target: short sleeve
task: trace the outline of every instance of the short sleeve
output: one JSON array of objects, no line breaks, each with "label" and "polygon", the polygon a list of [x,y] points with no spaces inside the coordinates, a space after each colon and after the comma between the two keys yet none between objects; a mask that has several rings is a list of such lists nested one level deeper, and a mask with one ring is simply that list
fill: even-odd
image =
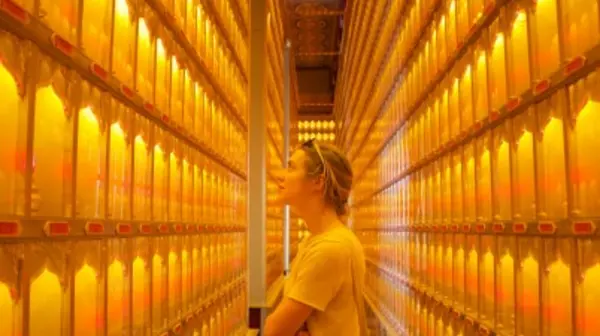
[{"label": "short sleeve", "polygon": [[337,294],[344,280],[348,277],[349,267],[349,257],[347,252],[341,244],[333,242],[323,242],[315,246],[312,246],[303,259],[301,264],[296,266],[299,267],[297,276],[294,282],[290,288],[287,297],[294,300],[307,305],[321,312],[325,310],[327,306]]}]

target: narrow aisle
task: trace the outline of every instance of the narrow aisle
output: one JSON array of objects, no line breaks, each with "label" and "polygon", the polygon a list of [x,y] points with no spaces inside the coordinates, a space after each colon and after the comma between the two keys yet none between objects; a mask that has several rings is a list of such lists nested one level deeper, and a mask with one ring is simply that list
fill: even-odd
[{"label": "narrow aisle", "polygon": [[600,280],[600,242],[596,228],[600,214],[600,162],[594,155],[600,150],[600,110],[598,106],[598,66],[600,59],[600,31],[597,0],[490,1],[486,0],[419,0],[411,1],[352,1],[345,36],[334,116],[343,125],[338,144],[350,155],[355,172],[352,225],[360,235],[368,257],[368,283],[367,300],[383,317],[389,335],[516,335],[533,336],[600,335],[600,325],[592,313],[600,306],[600,292],[594,284]]}]

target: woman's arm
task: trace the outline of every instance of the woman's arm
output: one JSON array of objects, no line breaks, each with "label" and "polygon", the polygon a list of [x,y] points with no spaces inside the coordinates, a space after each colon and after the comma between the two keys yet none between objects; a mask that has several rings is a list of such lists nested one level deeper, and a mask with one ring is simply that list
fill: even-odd
[{"label": "woman's arm", "polygon": [[266,321],[263,336],[294,336],[304,323],[313,311],[313,308],[309,306],[289,298],[284,298],[272,314],[268,317]]}]

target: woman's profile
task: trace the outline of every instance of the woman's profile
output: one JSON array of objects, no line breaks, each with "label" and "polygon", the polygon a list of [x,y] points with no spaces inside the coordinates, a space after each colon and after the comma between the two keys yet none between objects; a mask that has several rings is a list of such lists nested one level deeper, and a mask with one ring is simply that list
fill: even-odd
[{"label": "woman's profile", "polygon": [[280,201],[290,205],[293,212],[303,219],[310,233],[299,252],[289,275],[286,279],[282,301],[267,319],[264,330],[264,336],[291,336],[304,333],[314,336],[366,336],[366,326],[363,296],[365,268],[365,260],[361,244],[352,231],[346,227],[342,219],[347,213],[348,200],[352,185],[353,175],[350,163],[344,155],[332,145],[319,143],[312,140],[303,144],[293,152],[288,164],[288,168],[281,178],[279,189]]}]

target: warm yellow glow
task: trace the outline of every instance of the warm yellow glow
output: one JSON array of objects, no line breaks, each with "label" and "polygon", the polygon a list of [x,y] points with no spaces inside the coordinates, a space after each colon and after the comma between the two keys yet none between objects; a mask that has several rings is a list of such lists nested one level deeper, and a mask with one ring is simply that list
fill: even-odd
[{"label": "warm yellow glow", "polygon": [[9,287],[4,284],[0,282],[0,316],[2,316],[3,323],[0,323],[0,335],[5,335],[9,336],[14,335],[13,325],[14,321],[14,310],[13,312],[14,303],[12,299]]},{"label": "warm yellow glow", "polygon": [[530,255],[522,261],[521,281],[522,285],[520,293],[520,304],[522,304],[523,318],[522,335],[534,335],[539,333],[539,306],[540,302],[539,291],[539,263]]},{"label": "warm yellow glow", "polygon": [[157,328],[162,327],[163,323],[162,323],[164,316],[163,312],[164,310],[164,290],[165,292],[163,269],[163,258],[158,254],[154,254],[152,261],[152,306],[153,326]]},{"label": "warm yellow glow", "polygon": [[597,317],[598,302],[600,302],[600,290],[598,287],[598,283],[600,283],[600,263],[595,263],[594,265],[585,271],[583,282],[581,285],[581,291],[582,295],[579,298],[579,306],[581,310],[577,323],[578,327],[578,335],[587,336],[593,336],[600,335],[600,323]]},{"label": "warm yellow glow", "polygon": [[58,276],[45,268],[39,276],[32,281],[30,291],[29,335],[35,336],[60,335],[62,329],[63,291]]},{"label": "warm yellow glow", "polygon": [[150,32],[144,18],[140,18],[139,21],[139,29],[138,33],[140,38],[144,40],[149,40],[150,38]]},{"label": "warm yellow glow", "polygon": [[[495,170],[497,179],[495,189],[495,195],[498,200],[505,200],[501,202],[496,202],[496,206],[495,215],[502,219],[511,219],[511,186],[510,153],[510,145],[503,138],[497,150],[497,159],[495,160],[496,168]],[[533,184],[533,181],[529,182]]]},{"label": "warm yellow glow", "polygon": [[576,201],[574,209],[578,215],[585,216],[595,216],[600,213],[600,187],[598,173],[600,170],[600,160],[597,155],[589,155],[595,152],[600,142],[598,136],[600,128],[600,103],[595,100],[598,90],[595,86],[593,89],[589,83],[587,87],[578,87],[578,94],[586,94],[591,96],[585,103],[579,113],[573,133],[575,140],[575,154],[576,162],[571,173],[575,182]]},{"label": "warm yellow glow", "polygon": [[144,317],[149,308],[148,305],[150,302],[146,303],[146,298],[149,298],[149,290],[146,279],[146,262],[138,255],[133,262],[133,273],[132,271],[133,283],[132,290],[133,294],[132,297],[133,325],[138,328],[142,327],[145,323]]},{"label": "warm yellow glow", "polygon": [[181,275],[181,269],[179,263],[179,256],[175,251],[170,251],[168,257],[168,297],[169,301],[168,305],[169,311],[169,316],[176,314],[178,309],[180,306]]},{"label": "warm yellow glow", "polygon": [[540,202],[540,214],[545,218],[565,218],[567,214],[566,184],[564,146],[564,126],[562,120],[552,117],[543,130],[543,137],[539,149],[545,159],[537,162],[544,167],[540,170],[541,190],[541,195],[546,202]]},{"label": "warm yellow glow", "polygon": [[[568,265],[561,259],[560,259],[550,265],[546,277],[546,283],[545,296],[543,299],[545,303],[545,322],[549,331],[548,336],[563,336],[572,334],[571,321],[572,316],[571,279],[571,271]],[[552,290],[560,287],[561,290]]]},{"label": "warm yellow glow", "polygon": [[515,215],[520,215],[522,219],[535,219],[535,186],[533,142],[534,142],[533,134],[531,132],[525,131],[517,142],[517,175],[518,183],[515,184],[518,201],[516,204]]},{"label": "warm yellow glow", "polygon": [[116,5],[116,12],[118,16],[129,18],[129,7],[127,1],[128,0],[116,0],[115,7]]},{"label": "warm yellow glow", "polygon": [[108,284],[107,307],[108,334],[111,335],[116,335],[123,332],[124,322],[124,292],[125,288],[124,269],[123,263],[119,260],[115,260],[109,265],[107,278]]},{"label": "warm yellow glow", "polygon": [[75,276],[75,308],[74,310],[75,316],[74,335],[97,335],[96,326],[97,315],[99,308],[97,305],[97,275],[94,269],[85,263],[84,266],[79,270]]},{"label": "warm yellow glow", "polygon": [[[2,108],[0,108],[0,122],[3,126],[0,138],[0,171],[0,181],[3,191],[0,195],[0,213],[12,213],[17,209],[16,202],[19,201],[15,198],[16,193],[18,177],[20,173],[15,167],[15,159],[19,150],[18,141],[19,133],[23,131],[19,126],[20,106],[22,102],[19,96],[16,83],[11,74],[0,62],[0,90],[2,97]],[[22,211],[17,211],[19,215],[23,215]],[[2,330],[0,326],[0,335],[3,335]],[[0,317],[3,313],[0,309]]]}]

